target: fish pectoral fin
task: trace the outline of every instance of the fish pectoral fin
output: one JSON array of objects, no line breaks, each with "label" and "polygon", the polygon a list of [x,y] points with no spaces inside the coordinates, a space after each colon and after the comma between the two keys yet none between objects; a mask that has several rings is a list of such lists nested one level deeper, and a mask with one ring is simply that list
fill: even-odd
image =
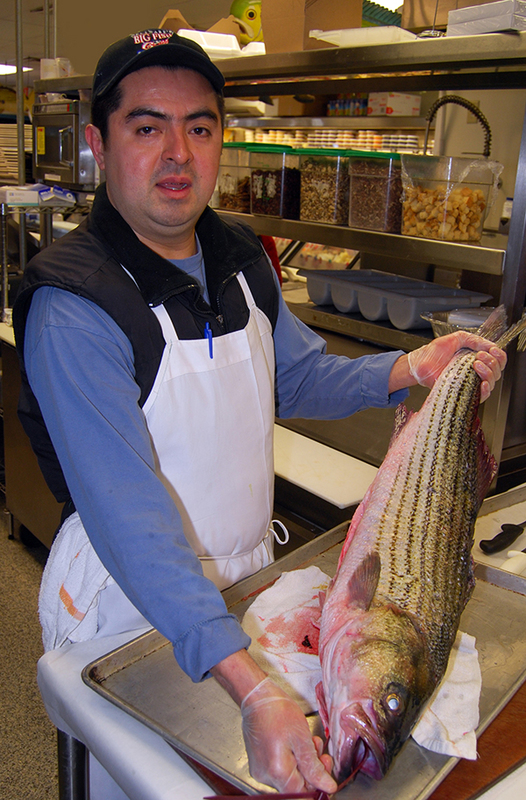
[{"label": "fish pectoral fin", "polygon": [[380,556],[375,550],[365,556],[353,574],[349,581],[349,600],[351,605],[355,605],[365,610],[369,608],[377,588],[380,575],[381,565]]}]

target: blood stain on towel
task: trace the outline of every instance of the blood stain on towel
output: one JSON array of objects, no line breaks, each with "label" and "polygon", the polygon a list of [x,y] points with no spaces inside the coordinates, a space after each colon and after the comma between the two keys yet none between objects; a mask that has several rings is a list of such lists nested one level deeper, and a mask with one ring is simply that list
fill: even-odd
[{"label": "blood stain on towel", "polygon": [[270,620],[266,626],[265,633],[256,640],[263,648],[274,653],[297,652],[318,655],[320,610],[319,606],[303,605],[282,613]]}]

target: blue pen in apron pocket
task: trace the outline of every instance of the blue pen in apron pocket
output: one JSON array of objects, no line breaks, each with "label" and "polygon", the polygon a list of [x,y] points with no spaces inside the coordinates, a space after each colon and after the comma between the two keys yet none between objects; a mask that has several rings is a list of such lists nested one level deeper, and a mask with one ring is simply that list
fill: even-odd
[{"label": "blue pen in apron pocket", "polygon": [[213,356],[213,344],[212,331],[209,322],[206,322],[205,327],[205,338],[208,339],[209,351],[209,355],[212,360]]}]

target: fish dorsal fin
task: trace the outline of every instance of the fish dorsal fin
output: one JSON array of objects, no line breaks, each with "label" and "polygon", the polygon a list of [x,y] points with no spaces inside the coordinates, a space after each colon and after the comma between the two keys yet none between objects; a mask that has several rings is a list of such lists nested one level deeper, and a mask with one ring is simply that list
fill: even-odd
[{"label": "fish dorsal fin", "polygon": [[394,425],[389,445],[391,447],[405,427],[408,422],[414,414],[414,412],[408,410],[404,403],[400,403],[395,409],[394,420]]},{"label": "fish dorsal fin", "polygon": [[377,588],[380,575],[381,563],[379,555],[375,550],[366,555],[356,569],[349,581],[349,598],[351,605],[355,605],[362,609],[366,610],[369,608]]}]

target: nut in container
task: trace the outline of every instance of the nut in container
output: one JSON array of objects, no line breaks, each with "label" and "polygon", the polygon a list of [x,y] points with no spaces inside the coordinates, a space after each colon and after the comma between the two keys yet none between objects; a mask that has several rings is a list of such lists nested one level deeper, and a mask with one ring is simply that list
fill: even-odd
[{"label": "nut in container", "polygon": [[217,188],[219,202],[218,207],[222,209],[246,213],[250,213],[250,179],[249,156],[245,143],[229,142],[223,144],[223,148],[218,175]]},{"label": "nut in container", "polygon": [[499,177],[503,167],[500,163],[483,158],[472,159],[459,157],[407,155],[401,157],[403,190],[402,234],[456,242],[472,242],[480,240],[485,217],[495,198]]},{"label": "nut in container", "polygon": [[349,160],[350,184],[349,213],[349,227],[393,233],[401,233],[401,203],[402,189],[400,155],[396,153],[351,152]]},{"label": "nut in container", "polygon": [[300,220],[312,221],[340,225],[347,225],[349,209],[349,177],[348,166],[349,162],[348,151],[336,149],[304,149],[301,153],[300,160],[301,182]]},{"label": "nut in container", "polygon": [[252,214],[259,214],[295,220],[299,219],[300,201],[300,184],[299,155],[291,147],[276,145],[254,145],[249,148],[251,173],[251,186],[250,190],[251,210]]}]

